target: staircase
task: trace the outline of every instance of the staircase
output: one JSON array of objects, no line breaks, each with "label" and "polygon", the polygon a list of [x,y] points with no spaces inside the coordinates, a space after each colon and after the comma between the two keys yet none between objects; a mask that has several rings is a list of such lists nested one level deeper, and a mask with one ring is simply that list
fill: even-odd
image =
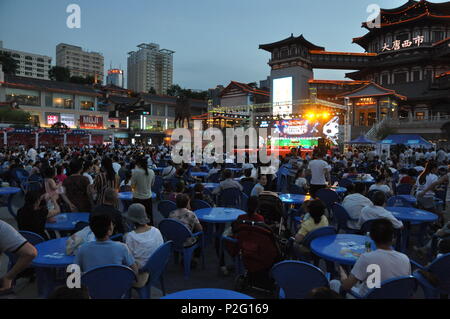
[{"label": "staircase", "polygon": [[378,132],[387,124],[387,120],[385,117],[383,120],[379,122],[374,124],[370,130],[365,134],[365,137],[372,140],[376,140],[378,135]]}]

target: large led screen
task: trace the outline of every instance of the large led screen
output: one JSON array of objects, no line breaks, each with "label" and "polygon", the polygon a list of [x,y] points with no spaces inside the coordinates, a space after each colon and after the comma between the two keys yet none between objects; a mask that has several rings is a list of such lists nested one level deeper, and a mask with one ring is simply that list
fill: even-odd
[{"label": "large led screen", "polygon": [[293,86],[292,77],[286,77],[282,78],[274,79],[272,85],[273,91],[272,89],[273,95],[273,115],[286,115],[292,113],[292,106]]}]

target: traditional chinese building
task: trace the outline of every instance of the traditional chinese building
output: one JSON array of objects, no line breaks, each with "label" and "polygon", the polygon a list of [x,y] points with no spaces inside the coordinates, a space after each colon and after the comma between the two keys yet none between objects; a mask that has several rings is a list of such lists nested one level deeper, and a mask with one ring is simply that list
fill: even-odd
[{"label": "traditional chinese building", "polygon": [[[297,37],[293,36],[277,42],[261,45],[260,48],[270,52],[271,79],[271,99],[274,110],[290,103],[278,103],[284,99],[291,103],[291,109],[283,108],[291,112],[299,112],[295,107],[299,100],[309,98],[321,102],[331,102],[335,104],[348,106],[352,137],[368,130],[375,124],[385,120],[409,122],[422,121],[429,125],[430,120],[442,119],[447,122],[450,118],[450,2],[434,3],[423,0],[418,1],[410,0],[401,6],[393,9],[382,9],[378,18],[372,23],[363,23],[362,27],[369,31],[363,36],[352,40],[364,49],[364,53],[338,52],[328,51],[323,47],[311,43],[302,36]],[[355,70],[345,75],[352,81],[314,80],[313,69],[330,69]],[[440,123],[433,123],[434,127],[424,133],[440,133]],[[403,124],[396,127],[401,130],[407,130]],[[282,83],[281,90],[277,88],[276,81]],[[411,124],[411,130],[417,129],[417,125]],[[305,88],[309,91],[307,95]]]}]

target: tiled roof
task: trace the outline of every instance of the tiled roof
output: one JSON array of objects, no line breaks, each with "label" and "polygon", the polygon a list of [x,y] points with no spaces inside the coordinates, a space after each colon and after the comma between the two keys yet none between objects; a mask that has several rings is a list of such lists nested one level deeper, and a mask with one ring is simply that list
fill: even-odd
[{"label": "tiled roof", "polygon": [[270,92],[268,91],[255,88],[243,83],[235,81],[231,81],[231,82],[220,94],[220,96],[222,96],[226,94],[233,86],[237,86],[239,88],[243,91],[247,93],[251,93],[266,96],[270,96]]},{"label": "tiled roof", "polygon": [[28,89],[32,90],[49,91],[65,93],[73,94],[86,95],[93,95],[100,96],[92,86],[80,84],[48,80],[31,78],[5,74],[5,81],[1,83],[7,87]]}]

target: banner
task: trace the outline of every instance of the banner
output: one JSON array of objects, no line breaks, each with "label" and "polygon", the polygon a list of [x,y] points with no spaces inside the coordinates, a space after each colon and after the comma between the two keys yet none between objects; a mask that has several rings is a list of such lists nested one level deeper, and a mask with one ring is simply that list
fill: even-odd
[{"label": "banner", "polygon": [[103,117],[94,116],[86,115],[81,115],[80,118],[80,128],[85,129],[103,129]]}]

